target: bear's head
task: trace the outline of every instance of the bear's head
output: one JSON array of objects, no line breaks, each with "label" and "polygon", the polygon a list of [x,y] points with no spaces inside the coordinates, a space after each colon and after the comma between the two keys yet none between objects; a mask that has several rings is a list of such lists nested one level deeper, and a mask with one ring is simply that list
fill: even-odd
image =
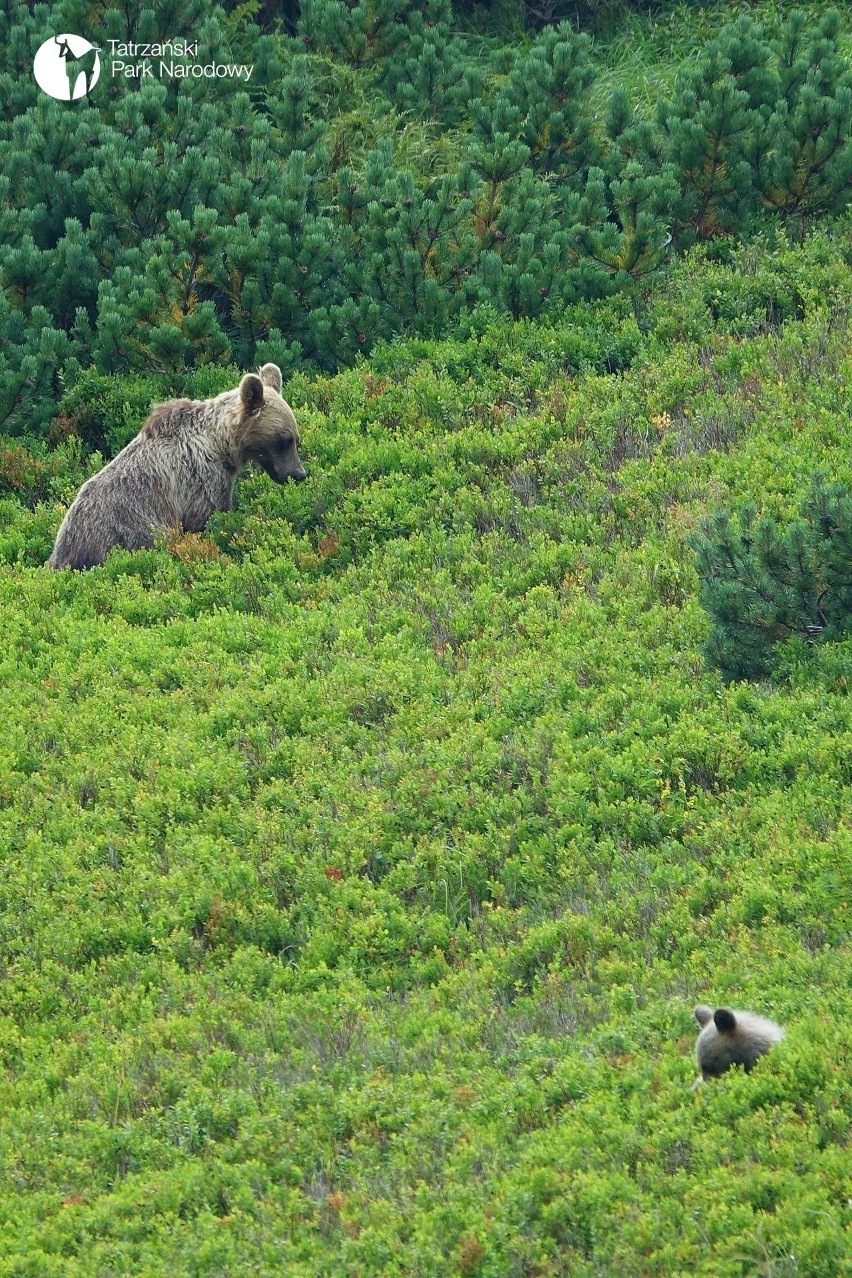
[{"label": "bear's head", "polygon": [[784,1037],[785,1030],[768,1019],[751,1012],[737,1012],[725,1007],[712,1008],[700,1004],[693,1012],[700,1029],[696,1045],[697,1062],[703,1079],[718,1077],[734,1065],[741,1065],[748,1073],[759,1058]]},{"label": "bear's head", "polygon": [[282,484],[289,480],[302,481],[308,477],[298,454],[299,435],[295,419],[290,406],[281,397],[282,377],[280,367],[268,362],[260,370],[259,374],[247,374],[242,378],[239,388],[241,437],[240,442],[244,463],[254,462],[261,466],[275,482]]}]

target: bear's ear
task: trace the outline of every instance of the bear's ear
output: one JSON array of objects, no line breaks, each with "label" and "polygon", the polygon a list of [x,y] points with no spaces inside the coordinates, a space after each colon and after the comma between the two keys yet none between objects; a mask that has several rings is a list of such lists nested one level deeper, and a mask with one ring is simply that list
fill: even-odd
[{"label": "bear's ear", "polygon": [[717,1030],[721,1033],[731,1033],[736,1027],[736,1019],[733,1012],[729,1009],[723,1008],[717,1008],[713,1017]]},{"label": "bear's ear", "polygon": [[699,1026],[703,1027],[707,1025],[713,1017],[713,1012],[711,1008],[705,1005],[699,1005],[694,1008],[694,1015]]},{"label": "bear's ear", "polygon": [[258,414],[264,403],[264,386],[260,377],[255,374],[246,374],[242,379],[239,386],[240,399],[245,415],[250,417]]},{"label": "bear's ear", "polygon": [[281,393],[283,382],[281,370],[275,363],[267,363],[261,367],[259,374],[262,382],[275,390],[279,393]]}]

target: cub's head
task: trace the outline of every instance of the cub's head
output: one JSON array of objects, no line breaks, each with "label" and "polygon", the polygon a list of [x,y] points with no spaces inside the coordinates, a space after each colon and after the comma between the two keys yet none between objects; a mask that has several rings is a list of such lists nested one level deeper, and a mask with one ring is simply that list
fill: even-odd
[{"label": "cub's head", "polygon": [[306,479],[307,475],[298,453],[299,435],[295,419],[290,406],[281,397],[282,377],[280,367],[269,362],[261,368],[259,374],[247,374],[242,378],[239,388],[241,438],[240,443],[244,463],[254,462],[261,466],[275,482],[282,484],[291,479],[298,482]]},{"label": "cub's head", "polygon": [[704,1079],[718,1077],[734,1065],[741,1065],[748,1073],[760,1057],[785,1036],[783,1028],[766,1018],[751,1012],[737,1012],[725,1007],[712,1008],[700,1004],[693,1012],[700,1029],[696,1045],[696,1054],[698,1066]]}]

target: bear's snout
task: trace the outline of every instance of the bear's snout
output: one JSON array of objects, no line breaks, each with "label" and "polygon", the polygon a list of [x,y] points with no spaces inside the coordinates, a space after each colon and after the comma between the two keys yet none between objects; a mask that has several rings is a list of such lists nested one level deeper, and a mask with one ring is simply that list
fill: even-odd
[{"label": "bear's snout", "polygon": [[274,481],[280,485],[284,484],[291,480],[298,482],[302,482],[308,478],[307,472],[301,468],[298,470],[283,470],[280,468],[265,467],[266,471]]}]

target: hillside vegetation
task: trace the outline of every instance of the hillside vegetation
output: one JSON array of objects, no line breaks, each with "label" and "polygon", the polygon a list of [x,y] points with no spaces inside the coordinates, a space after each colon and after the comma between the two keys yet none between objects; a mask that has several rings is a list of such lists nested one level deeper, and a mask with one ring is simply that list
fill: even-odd
[{"label": "hillside vegetation", "polygon": [[[725,678],[695,548],[705,521],[748,541],[742,503],[788,530],[817,477],[852,491],[852,108],[848,16],[770,6],[661,7],[655,22],[607,2],[340,0],[28,5],[12,0],[0,16],[0,405],[0,1278],[848,1278],[852,1191],[849,918],[852,865],[852,643],[844,615],[811,644],[821,601],[772,597],[761,615],[794,617],[751,654],[750,681]],[[266,359],[283,367],[309,481],[283,487],[248,471],[234,511],[82,574],[43,567],[76,488],[138,431],[155,399],[213,396]],[[40,95],[30,74],[34,52],[55,30],[146,41],[195,32],[203,54],[255,65],[251,84],[102,84],[74,104]],[[757,1066],[692,1089],[697,1002],[757,1010],[788,1033]],[[830,546],[846,612],[850,572],[837,538]]]},{"label": "hillside vegetation", "polygon": [[[233,362],[243,368],[272,360],[285,371],[336,371],[401,332],[438,338],[483,329],[496,317],[560,319],[566,306],[615,294],[629,297],[639,314],[658,273],[694,241],[749,237],[782,224],[795,236],[846,209],[852,177],[852,72],[847,61],[849,13],[760,10],[736,16],[725,3],[693,18],[664,13],[648,38],[608,42],[564,22],[523,39],[517,29],[489,38],[472,34],[448,0],[304,0],[294,34],[280,33],[270,5],[191,0],[148,7],[62,0],[50,9],[13,0],[0,15],[0,91],[9,108],[0,136],[6,158],[0,184],[0,429],[10,435],[46,435],[56,419],[56,402],[86,368],[108,376],[154,375],[169,394],[183,394],[194,371]],[[102,46],[102,77],[89,96],[68,104],[41,93],[31,74],[32,57],[50,30],[86,31]],[[251,81],[170,78],[149,60],[149,77],[128,83],[111,74],[113,47],[147,48],[189,32],[195,43],[186,65],[252,64]],[[504,13],[535,8],[505,0]]]},{"label": "hillside vegetation", "polygon": [[[850,1093],[848,947],[852,643],[786,646],[772,682],[723,684],[701,658],[707,627],[687,538],[707,509],[749,496],[780,518],[796,512],[813,468],[849,483],[851,240],[845,225],[793,247],[779,238],[731,252],[727,264],[694,251],[656,296],[640,331],[627,298],[576,309],[557,326],[503,323],[471,339],[399,341],[346,373],[290,380],[311,480],[282,490],[260,475],[242,480],[238,509],[208,530],[76,575],[41,568],[63,508],[87,467],[71,446],[17,471],[18,494],[2,500],[0,830],[2,848],[2,1275],[457,1275],[839,1275],[847,1273]],[[789,1037],[749,1076],[735,1072],[694,1092],[692,1004],[703,999],[759,1009],[786,1024]]]}]

